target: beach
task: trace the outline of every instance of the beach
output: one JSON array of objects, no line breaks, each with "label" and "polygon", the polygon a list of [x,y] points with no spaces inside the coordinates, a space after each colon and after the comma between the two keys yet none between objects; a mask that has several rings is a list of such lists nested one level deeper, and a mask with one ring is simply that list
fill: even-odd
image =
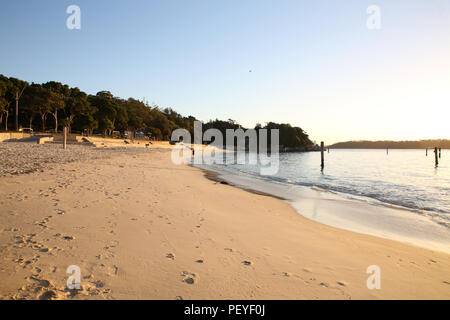
[{"label": "beach", "polygon": [[[1,144],[3,156],[8,153],[9,162],[3,161],[0,182],[0,299],[401,299],[450,299],[450,254],[408,245],[390,240],[339,229],[312,221],[298,214],[288,203],[271,196],[250,192],[206,178],[204,171],[188,165],[176,165],[171,162],[169,144],[154,144],[149,147],[97,148],[90,146],[69,145],[65,151],[58,145],[12,144]],[[73,264],[81,269],[81,290],[70,290],[66,288],[67,268]],[[367,288],[367,268],[373,265],[379,266],[381,271],[381,288],[372,290]]]}]

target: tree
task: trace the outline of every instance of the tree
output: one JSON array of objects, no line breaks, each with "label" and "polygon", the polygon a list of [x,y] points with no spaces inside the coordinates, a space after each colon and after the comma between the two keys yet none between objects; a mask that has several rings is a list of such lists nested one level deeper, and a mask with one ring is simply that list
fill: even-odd
[{"label": "tree", "polygon": [[1,125],[3,118],[4,115],[5,119],[5,131],[8,131],[8,124],[9,110],[12,100],[13,102],[13,97],[12,93],[15,89],[13,83],[8,78],[3,76],[4,75],[0,75],[0,125]]},{"label": "tree", "polygon": [[114,130],[114,122],[116,118],[117,114],[117,102],[109,91],[102,91],[93,96],[89,96],[88,99],[92,106],[96,107],[97,111],[95,117],[98,121],[98,129],[102,131],[105,137],[108,131]]},{"label": "tree", "polygon": [[58,133],[58,110],[64,109],[66,101],[69,96],[71,91],[68,86],[58,82],[50,81],[41,86],[48,91],[46,94],[46,98],[49,108],[49,113],[52,114],[55,120],[55,132]]},{"label": "tree", "polygon": [[92,114],[96,112],[96,109],[90,105],[87,94],[83,92],[78,88],[70,88],[70,94],[66,97],[65,108],[65,112],[67,116],[67,123],[71,129],[75,117],[78,115],[92,116]]},{"label": "tree", "polygon": [[76,116],[76,124],[74,124],[80,128],[83,132],[83,130],[87,130],[89,136],[90,135],[92,134],[94,130],[98,128],[98,121],[94,119],[93,115],[91,114],[81,114]]},{"label": "tree", "polygon": [[163,137],[160,129],[153,127],[148,127],[146,131],[147,135],[149,135],[155,140],[161,140],[162,138]]},{"label": "tree", "polygon": [[305,148],[313,145],[313,143],[308,136],[301,128],[297,127],[293,127],[289,124],[280,124],[272,122],[268,122],[264,129],[268,129],[268,139],[270,139],[270,130],[275,129],[279,129],[280,146],[291,148]]},{"label": "tree", "polygon": [[0,79],[0,126],[1,128],[3,117],[3,115],[7,109],[9,104],[6,98],[6,93],[8,84],[6,81],[2,81],[2,79]]},{"label": "tree", "polygon": [[58,131],[58,110],[60,110],[64,108],[64,101],[62,97],[56,93],[51,91],[47,91],[46,94],[46,98],[49,109],[49,113],[53,115],[55,122],[55,133],[59,132]]},{"label": "tree", "polygon": [[24,94],[21,100],[22,109],[28,116],[29,124],[29,128],[32,128],[32,124],[34,116],[38,113],[38,109],[36,106],[37,103],[39,103],[38,94],[38,87],[34,84],[32,84],[24,93]]},{"label": "tree", "polygon": [[115,102],[114,107],[115,111],[115,115],[112,121],[113,124],[115,129],[118,130],[124,131],[128,129],[129,115],[130,111],[127,107],[127,103],[126,101],[122,99],[114,98]]},{"label": "tree", "polygon": [[161,131],[162,139],[169,139],[169,138],[171,134],[171,124],[170,122],[165,115],[157,110],[153,110],[153,115],[152,126],[156,127],[157,128]]},{"label": "tree", "polygon": [[7,125],[9,111],[9,108],[11,105],[16,99],[17,96],[20,100],[20,98],[28,84],[27,82],[16,78],[10,77],[9,80],[10,85],[8,87],[7,91],[6,98],[9,104],[8,105],[6,115],[6,120],[5,127],[7,131]]},{"label": "tree", "polygon": [[[131,98],[123,99],[116,97],[109,91],[101,91],[94,95],[89,95],[77,88],[72,88],[59,82],[51,81],[44,84],[33,84],[26,89],[20,101],[20,116],[22,121],[28,120],[31,129],[36,114],[40,114],[42,128],[44,132],[48,114],[52,114],[55,121],[55,131],[59,130],[57,124],[61,121],[77,130],[86,130],[91,134],[96,130],[101,131],[105,136],[115,129],[120,131],[133,130],[142,130],[156,139],[169,139],[172,132],[178,128],[186,128],[192,135],[196,118],[192,116],[185,117],[170,108],[161,109],[156,105],[150,106],[148,103]],[[293,127],[288,124],[280,124],[269,122],[263,127],[257,123],[255,130],[269,129],[268,134],[270,140],[270,129],[280,129],[280,143],[283,147],[304,149],[313,144],[306,133],[300,127]],[[10,78],[0,75],[0,128],[5,120],[4,128],[8,131],[8,118],[11,105],[15,101],[17,93],[21,93],[28,83],[15,78]],[[215,119],[203,124],[204,132],[211,127],[220,130],[225,136],[227,128],[235,130],[242,126],[232,119],[225,121]]]},{"label": "tree", "polygon": [[48,114],[52,112],[51,105],[52,107],[52,95],[49,90],[45,89],[41,85],[33,84],[26,90],[22,99],[22,103],[25,107],[27,109],[34,112],[39,114],[41,118],[42,124],[42,131],[45,132],[45,125]]}]

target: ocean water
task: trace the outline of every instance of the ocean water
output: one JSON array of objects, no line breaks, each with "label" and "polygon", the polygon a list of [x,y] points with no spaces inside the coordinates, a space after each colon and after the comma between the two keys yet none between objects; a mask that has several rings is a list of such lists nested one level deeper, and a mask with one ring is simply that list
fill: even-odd
[{"label": "ocean water", "polygon": [[[445,251],[450,250],[450,150],[442,150],[439,166],[435,168],[434,150],[429,150],[427,157],[425,150],[389,150],[388,155],[386,150],[355,150],[337,149],[325,154],[325,167],[323,172],[320,167],[320,152],[296,153],[280,153],[279,172],[272,176],[261,176],[259,165],[239,164],[214,164],[202,167],[219,173],[226,180],[236,185],[272,194],[287,199],[298,212],[308,218],[333,226],[354,231],[395,239],[410,243],[421,244],[428,241],[427,247],[442,249],[442,243]],[[227,153],[223,157],[235,157],[234,153]]]},{"label": "ocean water", "polygon": [[[412,209],[427,210],[445,214],[450,216],[450,151],[442,150],[439,167],[435,168],[434,152],[429,150],[427,158],[425,150],[390,150],[388,155],[385,150],[355,150],[337,149],[325,154],[325,167],[322,173],[320,166],[320,152],[296,153],[286,153],[280,154],[279,172],[273,176],[265,176],[261,178],[279,182],[320,188],[326,190],[352,195],[368,197],[390,204],[401,206]],[[231,164],[225,166],[229,169],[248,175],[259,176],[259,166]],[[227,157],[234,157],[232,153]]]}]

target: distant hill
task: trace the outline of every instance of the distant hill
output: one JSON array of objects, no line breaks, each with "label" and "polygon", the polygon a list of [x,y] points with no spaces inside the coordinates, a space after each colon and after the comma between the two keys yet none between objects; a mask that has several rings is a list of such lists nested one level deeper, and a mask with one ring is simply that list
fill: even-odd
[{"label": "distant hill", "polygon": [[450,149],[450,140],[446,139],[442,139],[440,140],[431,140],[409,141],[353,141],[341,142],[328,146],[329,148],[340,149],[384,149],[388,148],[393,149],[421,149],[439,147],[447,149]]}]

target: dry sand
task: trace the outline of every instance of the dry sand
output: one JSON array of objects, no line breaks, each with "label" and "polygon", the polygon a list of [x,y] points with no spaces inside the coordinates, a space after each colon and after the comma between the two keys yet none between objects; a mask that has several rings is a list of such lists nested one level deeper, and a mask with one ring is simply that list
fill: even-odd
[{"label": "dry sand", "polygon": [[[276,299],[373,299],[450,298],[450,255],[378,238],[336,229],[307,220],[298,214],[286,202],[267,196],[254,194],[206,179],[202,171],[192,167],[172,165],[169,149],[102,150],[101,156],[81,156],[73,163],[73,156],[81,151],[69,145],[67,163],[61,158],[27,174],[4,174],[0,179],[0,299]],[[66,268],[74,264],[81,268],[82,291],[66,290]],[[371,264],[381,267],[381,290],[370,290],[366,287],[367,269]],[[83,147],[89,155],[100,150],[90,147]],[[42,160],[44,156],[34,149],[35,156]]]}]

